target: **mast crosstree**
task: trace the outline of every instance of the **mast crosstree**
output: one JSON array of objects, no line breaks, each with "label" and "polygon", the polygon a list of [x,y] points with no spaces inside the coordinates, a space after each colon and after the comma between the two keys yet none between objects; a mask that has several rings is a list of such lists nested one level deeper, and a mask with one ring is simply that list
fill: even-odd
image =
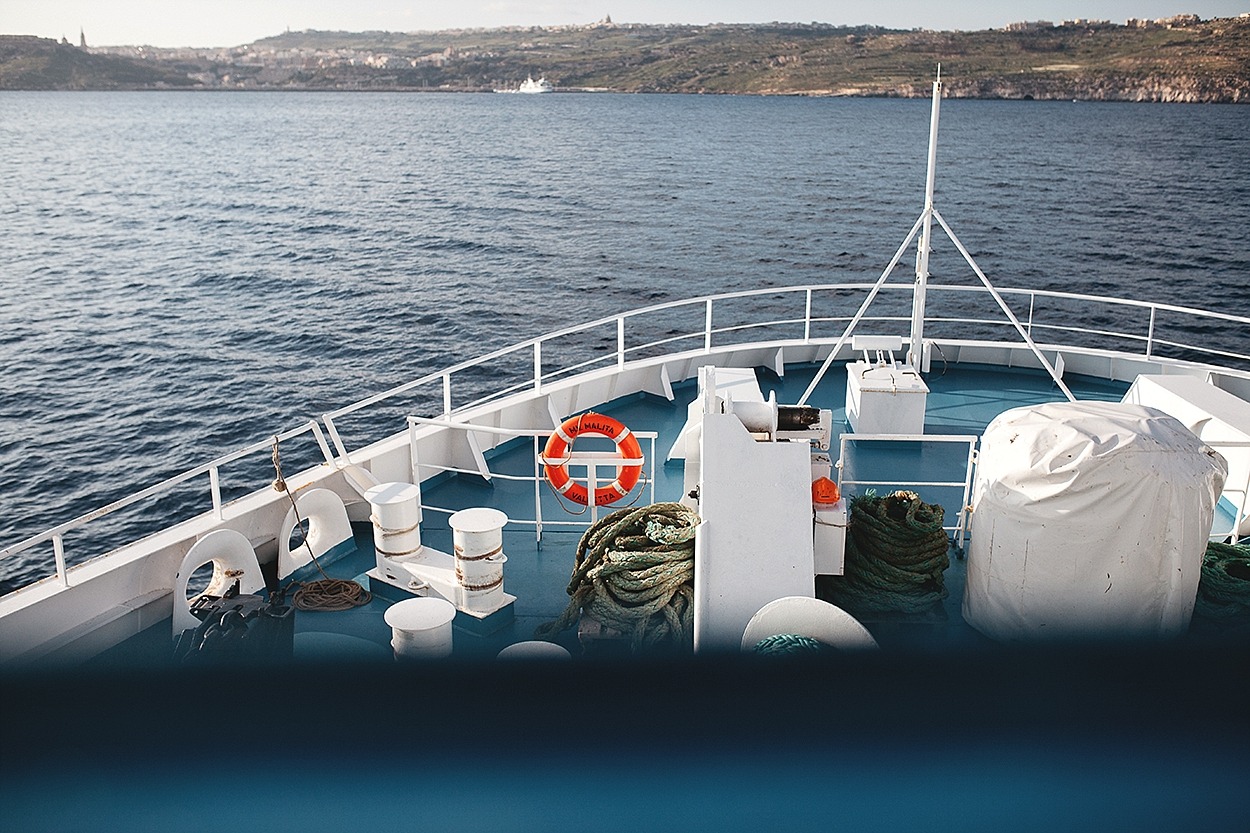
[{"label": "mast crosstree", "polygon": [[917,249],[915,284],[913,288],[912,311],[907,363],[914,369],[925,370],[924,341],[924,326],[933,222],[937,222],[994,299],[1007,318],[1068,400],[1075,401],[1074,396],[1051,361],[1046,358],[1021,323],[935,207],[936,155],[942,84],[939,64],[933,89],[924,204],[921,214],[887,266],[837,341],[797,404],[805,405],[841,349],[850,337],[918,233],[920,237]]}]

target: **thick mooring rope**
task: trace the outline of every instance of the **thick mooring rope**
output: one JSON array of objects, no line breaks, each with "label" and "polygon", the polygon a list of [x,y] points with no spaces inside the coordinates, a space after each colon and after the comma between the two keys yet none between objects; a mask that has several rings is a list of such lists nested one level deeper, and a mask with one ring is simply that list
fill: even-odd
[{"label": "thick mooring rope", "polygon": [[1240,619],[1250,620],[1250,545],[1234,545],[1212,542],[1207,547],[1203,562],[1194,612],[1206,618],[1228,621]]},{"label": "thick mooring rope", "polygon": [[699,518],[695,512],[677,503],[662,503],[620,510],[607,515],[590,527],[578,543],[572,575],[567,591],[572,598],[564,613],[556,620],[538,627],[535,637],[548,640],[577,622],[580,612],[628,637],[634,650],[663,645],[689,649],[693,640],[694,537]]},{"label": "thick mooring rope", "polygon": [[883,498],[871,493],[852,499],[845,553],[845,575],[831,583],[832,601],[855,615],[890,613],[917,613],[927,610],[947,596],[943,573],[949,565],[949,542],[943,528],[944,510],[940,505],[923,503],[915,493],[899,491]]},{"label": "thick mooring rope", "polygon": [[778,634],[761,639],[754,647],[753,652],[765,656],[788,656],[830,652],[829,646],[813,638],[796,634]]}]

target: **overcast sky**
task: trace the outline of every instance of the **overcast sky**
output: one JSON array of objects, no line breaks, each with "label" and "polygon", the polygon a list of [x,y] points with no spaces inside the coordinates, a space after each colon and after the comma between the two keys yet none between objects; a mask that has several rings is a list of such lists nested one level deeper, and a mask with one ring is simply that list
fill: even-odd
[{"label": "overcast sky", "polygon": [[290,29],[415,31],[453,28],[591,23],[609,14],[615,22],[658,23],[768,22],[772,20],[911,28],[976,30],[999,27],[1020,20],[1106,19],[1121,23],[1129,17],[1154,18],[1190,12],[1205,18],[1235,16],[1250,9],[1250,0],[946,0],[848,0],[792,0],[708,2],[689,0],[537,0],[354,0],[41,0],[0,0],[0,33],[71,39],[76,44],[81,27],[90,45],[237,46]]}]

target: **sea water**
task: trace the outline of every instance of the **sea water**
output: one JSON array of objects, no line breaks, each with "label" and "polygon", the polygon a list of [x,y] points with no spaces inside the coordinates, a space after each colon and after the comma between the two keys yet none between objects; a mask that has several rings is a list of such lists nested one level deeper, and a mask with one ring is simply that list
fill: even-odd
[{"label": "sea water", "polygon": [[[4,546],[336,407],[481,353],[578,322],[661,301],[773,285],[876,279],[922,209],[930,102],[915,100],[563,94],[548,96],[357,93],[6,93],[0,95],[0,541]],[[946,100],[943,104],[936,205],[998,285],[1112,295],[1250,315],[1250,107]],[[146,529],[193,498],[136,507],[141,519],[96,525],[65,540],[72,562]],[[0,563],[0,590],[52,572],[50,545]],[[932,265],[935,282],[968,274],[952,244],[937,240]],[[1217,328],[1188,334],[1245,351],[1250,335]],[[196,512],[207,508],[207,485],[195,486]]]}]

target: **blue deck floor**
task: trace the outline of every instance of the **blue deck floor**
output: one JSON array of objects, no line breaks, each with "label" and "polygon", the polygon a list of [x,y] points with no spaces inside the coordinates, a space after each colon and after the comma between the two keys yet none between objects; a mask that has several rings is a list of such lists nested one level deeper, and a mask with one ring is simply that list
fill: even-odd
[{"label": "blue deck floor", "polygon": [[[504,535],[505,591],[517,597],[514,622],[490,635],[477,635],[458,627],[453,634],[458,657],[491,658],[509,644],[533,638],[535,627],[558,617],[568,603],[566,588],[582,528],[551,527],[552,521],[585,521],[589,515],[572,516],[545,485],[542,491],[542,514],[546,525],[539,545],[533,527],[509,525]],[[1062,395],[1044,373],[989,368],[953,369],[930,376],[926,434],[979,434],[992,418],[1008,408],[1062,399]],[[964,562],[956,556],[945,576],[948,595],[941,608],[922,616],[878,617],[864,621],[882,646],[942,647],[982,644],[982,637],[963,623],[959,610],[964,586]],[[328,633],[349,635],[376,645],[378,657],[389,657],[390,631],[380,616],[393,598],[378,598],[366,607],[339,613],[299,612],[296,617],[297,649],[312,653],[368,646],[324,636]],[[962,479],[966,449],[901,448],[857,452],[856,463],[861,479],[887,478],[893,471],[901,488],[910,481]],[[512,518],[534,518],[533,483],[455,475],[424,491],[425,503],[451,510],[487,505],[502,509]],[[601,409],[635,430],[658,432],[655,455],[662,461],[685,421],[686,405],[697,395],[693,380],[674,387],[675,402],[646,394],[615,401]],[[791,369],[783,379],[768,371],[757,372],[765,398],[773,391],[781,404],[796,402],[812,379],[815,367]],[[835,431],[847,430],[844,405],[845,371],[835,367],[809,403],[833,411]],[[522,474],[532,473],[532,446],[527,439],[496,450],[487,457],[493,473]],[[359,579],[375,563],[369,528],[357,529],[358,551],[327,570],[334,577]],[[647,466],[647,474],[655,478],[655,501],[676,501],[682,494],[683,468],[678,461]],[[1075,377],[1065,380],[1079,398],[1118,401],[1128,386],[1102,380]],[[422,528],[422,544],[447,553],[453,548],[446,513],[427,511]],[[961,490],[921,490],[922,499],[948,507],[948,523],[953,525]],[[572,628],[557,639],[575,655],[582,652]],[[836,438],[830,452],[837,458]]]}]

